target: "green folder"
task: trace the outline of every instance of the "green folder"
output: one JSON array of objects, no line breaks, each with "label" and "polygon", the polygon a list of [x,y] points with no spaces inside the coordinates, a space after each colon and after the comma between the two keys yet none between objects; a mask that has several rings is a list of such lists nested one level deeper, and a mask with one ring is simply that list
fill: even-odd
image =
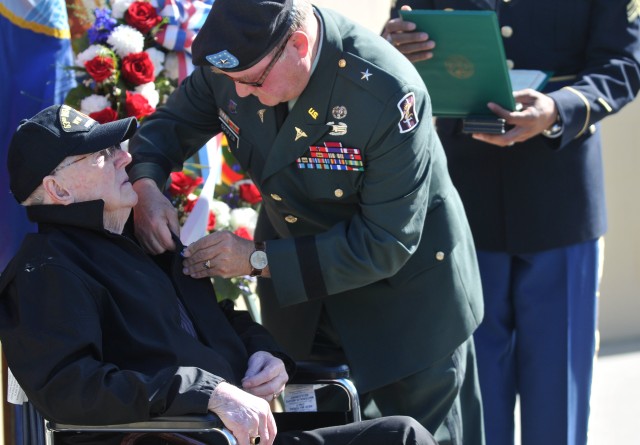
[{"label": "green folder", "polygon": [[432,59],[415,63],[415,67],[421,75],[427,87],[432,103],[434,116],[463,118],[469,116],[494,116],[486,106],[487,102],[494,102],[509,110],[515,110],[516,105],[512,93],[512,87],[506,63],[505,53],[496,15],[494,11],[470,11],[412,10],[414,11],[399,11],[403,19],[415,23],[418,30],[428,33],[430,39],[436,43]]}]

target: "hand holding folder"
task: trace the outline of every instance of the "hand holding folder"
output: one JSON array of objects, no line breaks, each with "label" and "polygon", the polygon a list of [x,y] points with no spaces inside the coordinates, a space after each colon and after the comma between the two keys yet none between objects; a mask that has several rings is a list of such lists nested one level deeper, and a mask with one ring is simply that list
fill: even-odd
[{"label": "hand holding folder", "polygon": [[525,87],[537,89],[543,88],[550,74],[535,70],[508,70],[501,36],[499,31],[497,17],[494,11],[458,11],[421,10],[407,11],[400,11],[402,19],[416,24],[416,31],[425,31],[436,45],[431,59],[415,63],[416,68],[423,78],[431,97],[434,117],[464,118],[466,132],[504,133],[504,120],[497,117],[487,107],[487,102],[493,102],[508,110],[516,110],[516,104],[513,97],[513,85],[518,89]]}]

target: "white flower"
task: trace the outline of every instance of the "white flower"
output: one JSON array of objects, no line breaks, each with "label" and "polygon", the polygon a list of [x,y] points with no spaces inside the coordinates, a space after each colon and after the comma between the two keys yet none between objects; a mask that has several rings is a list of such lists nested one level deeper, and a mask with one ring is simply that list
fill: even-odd
[{"label": "white flower", "polygon": [[146,98],[148,102],[151,107],[156,108],[159,102],[159,94],[155,87],[154,82],[150,82],[135,87],[135,92],[139,93]]},{"label": "white flower", "polygon": [[93,59],[97,56],[109,56],[109,49],[102,45],[96,45],[91,45],[86,49],[78,54],[75,61],[75,64],[80,67],[84,67],[85,63]]},{"label": "white flower", "polygon": [[105,96],[93,94],[88,96],[81,100],[80,107],[80,111],[85,114],[89,115],[91,113],[102,111],[102,110],[111,106],[109,100]]},{"label": "white flower", "polygon": [[132,27],[127,25],[120,25],[114,29],[107,39],[107,43],[112,47],[117,55],[123,58],[132,53],[138,53],[143,51],[144,47],[144,36],[139,31]]},{"label": "white flower", "polygon": [[164,70],[167,78],[177,81],[179,77],[179,68],[178,57],[176,53],[172,51],[166,57],[164,64]]},{"label": "white flower", "polygon": [[216,220],[214,229],[216,230],[228,228],[230,223],[230,207],[224,202],[216,200],[213,200],[211,204],[211,210],[214,214]]},{"label": "white flower", "polygon": [[113,18],[118,19],[123,19],[125,13],[129,7],[135,0],[112,0],[111,5],[112,14],[111,14]]},{"label": "white flower", "polygon": [[149,55],[149,56],[154,66],[154,74],[156,78],[157,78],[164,68],[165,53],[156,48],[152,47],[144,51]]},{"label": "white flower", "polygon": [[230,215],[230,225],[232,232],[242,227],[246,228],[250,233],[252,237],[257,222],[258,214],[253,208],[247,207],[239,207],[231,210]]}]

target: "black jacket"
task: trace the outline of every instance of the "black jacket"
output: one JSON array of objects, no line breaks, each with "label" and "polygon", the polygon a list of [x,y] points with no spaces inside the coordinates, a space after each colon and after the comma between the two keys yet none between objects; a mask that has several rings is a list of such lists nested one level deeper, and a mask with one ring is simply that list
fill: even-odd
[{"label": "black jacket", "polygon": [[[253,322],[247,313],[234,311],[230,301],[218,303],[209,279],[195,280],[181,273],[182,263],[180,254],[168,253],[156,259],[162,268],[133,241],[125,236],[113,234],[102,228],[103,201],[95,201],[65,206],[37,206],[28,208],[29,217],[39,224],[39,233],[27,235],[20,250],[0,277],[0,337],[9,367],[33,404],[46,417],[60,422],[97,424],[120,423],[146,419],[152,416],[207,412],[208,399],[218,383],[224,380],[238,385],[246,370],[248,356],[263,349],[278,354],[279,348],[264,328]],[[177,297],[182,300],[200,338],[196,339],[181,327]]]}]

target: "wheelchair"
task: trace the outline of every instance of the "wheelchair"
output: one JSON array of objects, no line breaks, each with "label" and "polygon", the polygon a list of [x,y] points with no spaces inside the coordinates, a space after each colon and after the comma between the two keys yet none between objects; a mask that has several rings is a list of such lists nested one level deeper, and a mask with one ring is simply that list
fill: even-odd
[{"label": "wheelchair", "polygon": [[[350,378],[350,371],[347,365],[316,361],[297,361],[296,373],[289,381],[274,413],[278,431],[306,430],[361,421],[361,412],[358,393]],[[205,445],[197,436],[208,435],[207,443],[211,443],[211,437],[216,436],[215,444],[226,445],[236,445],[235,437],[224,426],[219,418],[213,414],[172,417],[159,417],[140,422],[114,425],[75,425],[58,423],[42,418],[28,403],[23,406],[23,425],[24,445],[57,445],[63,437],[67,439],[75,435],[90,433],[115,433],[124,434],[121,445],[143,445],[147,439],[153,438],[157,444],[158,439],[166,444],[185,445]],[[315,403],[315,396],[318,391],[331,391],[331,397],[339,402],[332,404],[331,409],[318,409]]]}]

